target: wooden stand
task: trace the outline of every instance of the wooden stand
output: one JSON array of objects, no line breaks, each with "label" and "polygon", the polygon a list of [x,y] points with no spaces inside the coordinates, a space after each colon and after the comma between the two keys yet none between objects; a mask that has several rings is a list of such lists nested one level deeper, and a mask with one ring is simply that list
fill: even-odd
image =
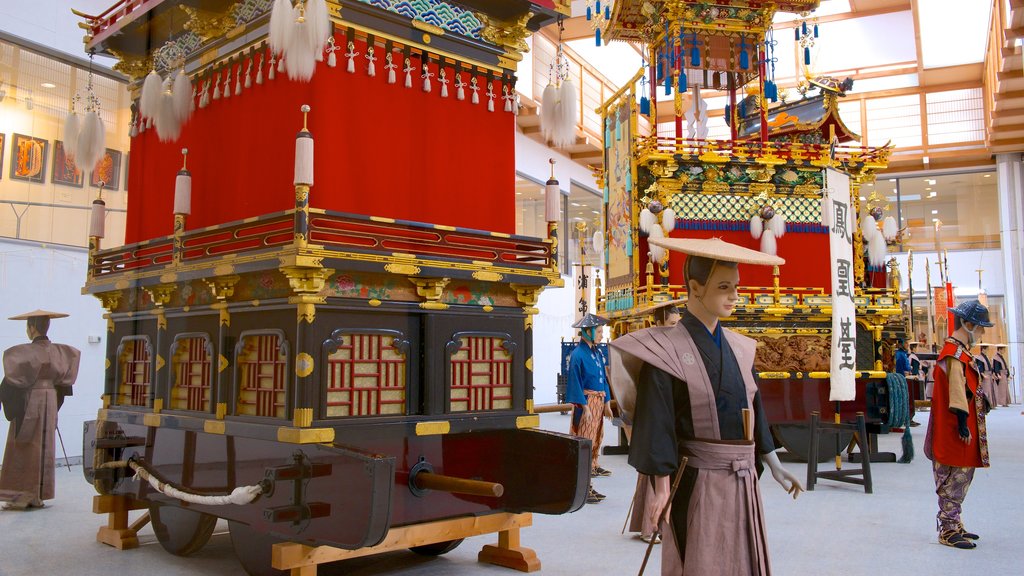
[{"label": "wooden stand", "polygon": [[291,542],[274,544],[272,550],[272,567],[279,570],[290,570],[291,576],[315,576],[319,564],[454,540],[491,533],[498,532],[498,545],[486,545],[477,557],[479,561],[527,572],[538,571],[542,565],[532,549],[520,547],[520,529],[532,525],[532,514],[499,513],[485,516],[460,518],[392,528],[383,541],[375,546],[351,550],[347,550],[326,546],[313,547]]},{"label": "wooden stand", "polygon": [[139,547],[137,532],[151,521],[148,511],[129,526],[128,521],[128,513],[133,510],[148,509],[148,504],[143,501],[136,500],[128,496],[114,495],[96,495],[93,500],[93,512],[97,514],[108,514],[107,525],[99,528],[96,538],[98,542],[123,550]]}]

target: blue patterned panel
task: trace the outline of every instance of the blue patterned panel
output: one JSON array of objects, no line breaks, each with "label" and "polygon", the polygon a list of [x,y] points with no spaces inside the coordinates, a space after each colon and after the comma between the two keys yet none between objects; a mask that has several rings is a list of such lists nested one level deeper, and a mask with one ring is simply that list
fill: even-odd
[{"label": "blue patterned panel", "polygon": [[471,11],[449,4],[441,0],[359,0],[362,2],[381,9],[395,13],[411,19],[419,20],[451,32],[476,39],[481,40],[480,32],[483,27],[481,23]]}]

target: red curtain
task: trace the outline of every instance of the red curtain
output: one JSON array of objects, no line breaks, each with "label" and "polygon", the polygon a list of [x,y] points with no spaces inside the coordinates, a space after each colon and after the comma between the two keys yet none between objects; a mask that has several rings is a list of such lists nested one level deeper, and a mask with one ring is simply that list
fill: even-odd
[{"label": "red curtain", "polygon": [[[446,66],[449,96],[441,98],[437,62],[430,64],[432,92],[423,92],[421,60],[413,56],[413,88],[404,88],[403,53],[394,52],[398,83],[388,85],[383,48],[377,46],[376,77],[367,75],[366,43],[356,42],[355,73],[346,72],[345,48],[338,51],[336,69],[319,62],[312,83],[291,82],[282,71],[271,81],[264,63],[264,83],[256,86],[254,65],[252,87],[234,95],[235,81],[246,70],[248,60],[233,65],[230,97],[212,101],[206,108],[197,110],[176,142],[159,143],[155,129],[147,130],[132,140],[129,177],[130,199],[125,243],[172,234],[174,179],[181,166],[181,148],[189,148],[188,167],[193,176],[192,209],[187,228],[193,229],[293,208],[294,139],[302,125],[301,104],[310,104],[309,128],[315,139],[315,170],[309,205],[315,208],[510,233],[514,233],[514,114],[505,111],[500,77],[493,80],[494,112],[487,112],[487,76],[478,74],[480,103],[473,106],[468,85],[464,102],[456,99],[454,67]],[[470,74],[463,70],[461,79],[469,85]]]}]

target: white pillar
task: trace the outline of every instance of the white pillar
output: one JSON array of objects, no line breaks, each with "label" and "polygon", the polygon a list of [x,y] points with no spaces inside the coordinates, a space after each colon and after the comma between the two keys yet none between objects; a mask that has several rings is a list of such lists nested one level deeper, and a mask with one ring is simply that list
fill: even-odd
[{"label": "white pillar", "polygon": [[1016,399],[1021,400],[1021,381],[1024,377],[1024,197],[1024,167],[1020,153],[996,155],[1000,215],[1001,245],[1004,266],[1005,288],[1005,304],[1007,327],[1008,361],[1017,373],[1013,384],[1017,390]]}]

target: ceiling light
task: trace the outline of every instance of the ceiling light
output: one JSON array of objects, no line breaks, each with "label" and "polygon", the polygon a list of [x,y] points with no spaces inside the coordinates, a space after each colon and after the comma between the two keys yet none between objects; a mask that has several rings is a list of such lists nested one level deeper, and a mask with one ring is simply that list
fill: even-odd
[{"label": "ceiling light", "polygon": [[931,209],[931,214],[936,215],[934,214],[938,214],[938,210],[937,209],[933,209],[932,211]]},{"label": "ceiling light", "polygon": [[581,204],[580,203],[572,202],[571,205],[577,207],[581,206]]},{"label": "ceiling light", "polygon": [[522,195],[522,192],[515,192],[516,195]]},{"label": "ceiling light", "polygon": [[929,187],[926,187],[925,189],[926,191],[930,191],[933,189]]},{"label": "ceiling light", "polygon": [[893,179],[889,179],[889,182],[896,182],[896,179],[892,178]]},{"label": "ceiling light", "polygon": [[862,196],[858,199],[860,199],[860,201],[866,201],[866,197]]},{"label": "ceiling light", "polygon": [[937,193],[933,191],[934,192],[930,192],[928,196],[929,198],[933,198],[936,197]]},{"label": "ceiling light", "polygon": [[984,178],[988,178],[992,175],[990,174],[984,174],[983,176]]},{"label": "ceiling light", "polygon": [[48,82],[43,82],[42,84],[41,82],[41,87],[49,89],[55,88],[56,86],[55,84]]},{"label": "ceiling light", "polygon": [[935,223],[937,223],[939,221],[938,218],[932,218],[932,222]]}]

